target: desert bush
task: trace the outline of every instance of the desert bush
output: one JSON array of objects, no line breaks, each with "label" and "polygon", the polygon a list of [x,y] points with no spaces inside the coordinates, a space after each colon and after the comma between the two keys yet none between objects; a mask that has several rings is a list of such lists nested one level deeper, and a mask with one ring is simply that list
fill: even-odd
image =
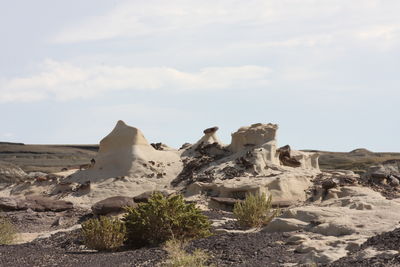
[{"label": "desert bush", "polygon": [[162,243],[170,239],[185,240],[209,236],[211,224],[206,216],[202,214],[201,210],[196,207],[194,203],[186,204],[182,195],[175,195],[166,197],[159,193],[154,193],[149,199],[148,203],[139,203],[138,207],[134,208],[130,207],[127,208],[127,213],[124,218],[127,231],[127,239],[128,243],[135,246],[139,246],[149,244],[153,245]]},{"label": "desert bush", "polygon": [[279,209],[272,210],[272,195],[267,198],[265,192],[261,195],[257,194],[248,194],[244,201],[236,203],[234,207],[233,213],[239,224],[243,227],[261,227],[268,224],[275,216],[279,215],[280,211]]},{"label": "desert bush", "polygon": [[200,267],[211,266],[205,264],[210,257],[206,252],[200,249],[196,249],[190,254],[183,249],[188,245],[184,242],[173,239],[175,240],[170,240],[166,242],[164,246],[164,250],[166,250],[168,254],[166,261],[159,266],[172,267]]},{"label": "desert bush", "polygon": [[82,224],[82,232],[84,243],[88,248],[97,250],[102,251],[111,251],[116,250],[123,245],[125,240],[126,232],[124,223],[117,218],[102,216],[99,218],[89,219]]},{"label": "desert bush", "polygon": [[15,239],[16,235],[16,231],[14,226],[13,225],[7,218],[3,217],[0,216],[0,245],[3,245],[12,243]]}]

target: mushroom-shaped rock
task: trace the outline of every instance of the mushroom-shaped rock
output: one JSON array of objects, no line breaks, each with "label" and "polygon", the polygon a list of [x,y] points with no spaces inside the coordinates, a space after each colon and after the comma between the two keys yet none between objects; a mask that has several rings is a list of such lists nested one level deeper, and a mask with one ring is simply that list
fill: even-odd
[{"label": "mushroom-shaped rock", "polygon": [[208,128],[203,131],[204,135],[194,146],[195,147],[196,147],[201,144],[202,145],[212,144],[214,143],[221,144],[221,142],[217,136],[216,133],[217,132],[219,128],[217,126],[213,126],[215,127]]},{"label": "mushroom-shaped rock", "polygon": [[107,198],[96,203],[91,207],[92,211],[95,215],[115,214],[123,212],[125,207],[135,207],[138,205],[134,202],[132,197],[120,196],[116,196],[108,198]]},{"label": "mushroom-shaped rock", "polygon": [[216,133],[219,128],[217,126],[213,126],[215,127],[208,128],[203,131],[204,134],[203,137],[194,144],[189,146],[184,147],[180,148],[185,150],[182,155],[184,156],[193,155],[192,153],[194,153],[198,152],[201,154],[206,154],[221,155],[226,153],[225,147],[221,142],[217,136]]}]

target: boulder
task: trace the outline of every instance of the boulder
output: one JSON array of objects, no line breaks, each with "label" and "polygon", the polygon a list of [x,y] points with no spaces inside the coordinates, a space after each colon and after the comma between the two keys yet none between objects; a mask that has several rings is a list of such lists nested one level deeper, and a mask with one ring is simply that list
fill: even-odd
[{"label": "boulder", "polygon": [[99,215],[114,214],[123,212],[125,207],[136,207],[137,205],[134,201],[132,197],[120,196],[115,196],[113,197],[107,198],[96,203],[91,207],[92,211],[95,215]]},{"label": "boulder", "polygon": [[15,198],[7,197],[0,197],[0,211],[9,211],[22,210],[26,210],[27,208],[27,206],[24,200]]},{"label": "boulder", "polygon": [[47,197],[39,196],[27,196],[26,199],[26,203],[27,207],[35,211],[41,212],[46,211],[51,211],[56,212],[69,210],[73,209],[73,203],[68,201],[58,200]]},{"label": "boulder", "polygon": [[279,159],[281,164],[285,166],[294,167],[300,167],[301,165],[300,161],[299,161],[296,159],[291,157],[291,149],[289,145],[287,145],[277,149],[277,153],[279,153]]},{"label": "boulder", "polygon": [[164,191],[148,191],[141,194],[134,197],[133,196],[133,201],[136,203],[147,203],[152,194],[156,193],[157,192],[162,194],[163,196],[168,197],[170,194],[168,192]]},{"label": "boulder", "polygon": [[397,179],[394,175],[390,175],[392,176],[389,176],[389,181],[390,185],[394,186],[395,187],[399,186],[400,184],[400,182],[398,178]]}]

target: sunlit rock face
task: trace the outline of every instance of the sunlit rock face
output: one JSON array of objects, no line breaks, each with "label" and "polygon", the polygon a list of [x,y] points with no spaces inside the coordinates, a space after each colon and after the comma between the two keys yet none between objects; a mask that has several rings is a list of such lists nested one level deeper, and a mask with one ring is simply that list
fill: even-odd
[{"label": "sunlit rock face", "polygon": [[262,145],[267,143],[276,144],[276,132],[278,128],[278,124],[265,124],[257,123],[250,126],[242,127],[237,131],[232,134],[232,140],[229,149],[234,152],[237,152],[246,148],[250,146],[257,146]]}]

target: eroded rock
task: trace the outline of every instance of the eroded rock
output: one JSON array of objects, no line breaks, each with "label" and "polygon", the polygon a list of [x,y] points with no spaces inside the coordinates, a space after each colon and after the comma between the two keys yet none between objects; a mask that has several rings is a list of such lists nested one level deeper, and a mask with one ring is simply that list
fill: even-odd
[{"label": "eroded rock", "polygon": [[134,201],[132,197],[120,196],[115,196],[113,197],[107,198],[96,203],[91,207],[92,211],[95,215],[100,215],[115,214],[123,212],[125,207],[136,207],[137,205]]}]

